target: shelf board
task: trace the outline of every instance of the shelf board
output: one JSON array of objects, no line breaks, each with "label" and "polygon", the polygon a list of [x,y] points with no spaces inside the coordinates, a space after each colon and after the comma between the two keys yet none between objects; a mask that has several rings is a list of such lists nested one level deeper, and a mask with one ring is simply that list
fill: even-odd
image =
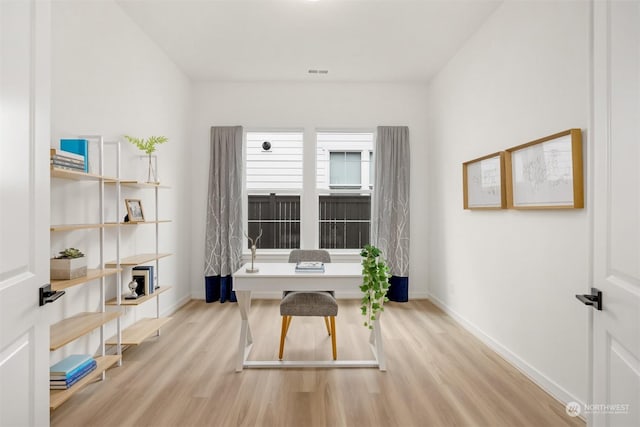
[{"label": "shelf board", "polygon": [[[133,180],[119,180],[120,184],[123,186],[138,188],[158,188],[167,189],[171,187],[157,183],[150,183]],[[106,183],[113,184],[119,181],[114,179],[113,180],[106,181]]]},{"label": "shelf board", "polygon": [[86,276],[68,280],[51,280],[51,284],[52,290],[57,291],[61,290],[78,285],[103,277],[115,274],[123,269],[108,268],[106,269],[88,269]]},{"label": "shelf board", "polygon": [[67,390],[50,390],[50,410],[55,410],[67,400],[86,385],[94,381],[105,371],[120,361],[121,357],[120,355],[109,355],[105,356],[94,357],[97,363],[96,369],[81,379]]},{"label": "shelf board", "polygon": [[[161,327],[172,319],[170,316],[166,318],[144,318],[122,331],[122,336],[121,345],[139,345],[147,338],[161,328]],[[106,344],[111,345],[117,345],[117,338],[115,336],[107,340]]]},{"label": "shelf board", "polygon": [[100,326],[120,316],[121,312],[83,312],[50,326],[50,350],[54,351],[95,329]]},{"label": "shelf board", "polygon": [[50,166],[50,173],[51,177],[56,178],[92,181],[97,181],[104,180],[111,183],[119,181],[116,178],[106,177],[95,174],[78,171],[71,170],[67,169],[63,169]]},{"label": "shelf board", "polygon": [[[126,299],[122,296],[120,305],[127,306],[136,306],[141,304],[151,299],[156,297],[160,294],[170,289],[170,286],[164,286],[154,290],[152,294],[142,296],[136,299]],[[113,306],[118,306],[116,298],[106,301],[106,305]]]},{"label": "shelf board", "polygon": [[102,224],[97,223],[93,224],[73,224],[51,225],[50,228],[50,232],[67,231],[85,229],[97,229],[101,228],[114,227],[118,225],[117,223],[106,223]]},{"label": "shelf board", "polygon": [[151,221],[131,222],[121,222],[120,225],[127,226],[140,225],[149,224],[164,223],[168,223],[172,221],[170,220],[151,220]]},{"label": "shelf board", "polygon": [[[172,255],[169,253],[161,253],[157,254],[153,253],[148,253],[146,254],[140,254],[127,257],[121,258],[120,262],[120,266],[135,266],[153,261],[162,258]],[[105,264],[108,267],[116,267],[117,265],[116,261],[111,261]]]}]

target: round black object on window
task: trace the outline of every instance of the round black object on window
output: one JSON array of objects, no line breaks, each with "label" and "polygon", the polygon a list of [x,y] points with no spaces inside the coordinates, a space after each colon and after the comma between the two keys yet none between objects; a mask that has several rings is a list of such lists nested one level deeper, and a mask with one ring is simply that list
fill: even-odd
[{"label": "round black object on window", "polygon": [[271,143],[268,141],[264,141],[262,144],[262,148],[265,152],[266,151],[270,150],[271,146]]}]

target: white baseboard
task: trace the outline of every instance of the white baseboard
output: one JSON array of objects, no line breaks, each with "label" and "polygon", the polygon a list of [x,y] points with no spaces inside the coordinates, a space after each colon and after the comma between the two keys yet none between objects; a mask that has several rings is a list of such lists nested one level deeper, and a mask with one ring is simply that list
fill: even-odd
[{"label": "white baseboard", "polygon": [[517,355],[510,351],[508,348],[497,341],[453,310],[435,296],[429,294],[429,300],[451,317],[464,328],[489,347],[541,388],[561,403],[565,405],[569,402],[577,402],[584,408],[585,403],[529,364]]},{"label": "white baseboard", "polygon": [[[279,292],[252,292],[252,298],[261,299],[280,299],[283,293]],[[362,298],[362,293],[357,291],[353,292],[340,292],[335,295],[339,299],[358,299]],[[418,299],[429,299],[429,295],[425,292],[418,292],[416,293],[410,293],[409,300]],[[191,295],[191,299],[205,300],[204,289],[200,292],[194,293]]]},{"label": "white baseboard", "polygon": [[174,313],[187,303],[192,299],[190,295],[186,295],[167,308],[161,313],[161,317],[166,317],[171,315]]}]

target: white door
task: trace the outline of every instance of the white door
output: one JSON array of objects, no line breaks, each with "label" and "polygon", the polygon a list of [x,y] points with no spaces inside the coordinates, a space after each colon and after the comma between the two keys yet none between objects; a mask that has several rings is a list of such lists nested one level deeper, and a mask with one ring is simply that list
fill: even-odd
[{"label": "white door", "polygon": [[603,300],[602,311],[593,310],[593,331],[592,402],[584,409],[593,426],[640,426],[640,1],[613,1],[595,0],[594,4],[594,119],[590,140],[592,144],[594,228],[593,239],[593,285],[602,292]]},{"label": "white door", "polygon": [[49,187],[48,156],[50,125],[49,121],[50,43],[50,4],[41,0],[0,0],[0,426],[49,425],[48,367],[49,363],[49,330],[44,307],[38,307],[38,288],[48,282],[49,234]]}]

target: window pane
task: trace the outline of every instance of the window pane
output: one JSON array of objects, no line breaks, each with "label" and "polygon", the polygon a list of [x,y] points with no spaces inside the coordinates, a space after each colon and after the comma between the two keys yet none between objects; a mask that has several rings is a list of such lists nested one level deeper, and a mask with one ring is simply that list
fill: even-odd
[{"label": "window pane", "polygon": [[[284,249],[300,247],[300,193],[302,189],[303,169],[303,132],[247,132],[246,137],[247,154],[245,167],[246,187],[248,195],[248,235],[255,239],[262,230],[262,235],[256,246],[263,249]],[[296,194],[276,194],[287,190]],[[249,248],[251,243],[247,241]]]},{"label": "window pane", "polygon": [[361,156],[359,152],[330,152],[330,185],[343,185],[356,186],[360,187],[361,175],[361,162],[360,160]]},{"label": "window pane", "polygon": [[345,153],[345,172],[346,180],[345,184],[354,184],[359,186],[361,181],[361,154],[359,153],[347,152],[349,153]]},{"label": "window pane", "polygon": [[[247,144],[246,171],[246,186],[248,190],[262,190],[266,192],[285,189],[302,189],[303,132],[247,132],[246,136]],[[271,147],[267,150],[263,149],[263,142],[268,142]]]},{"label": "window pane", "polygon": [[371,199],[369,195],[331,195],[319,197],[319,247],[325,249],[352,249],[361,248],[370,242],[370,227]]},{"label": "window pane", "polygon": [[[300,248],[300,195],[277,195],[273,193],[268,195],[248,195],[248,236],[255,239],[262,229],[262,236],[256,246],[263,249]],[[249,249],[252,243],[248,241]]]},{"label": "window pane", "polygon": [[369,190],[369,177],[368,168],[369,158],[367,153],[373,150],[373,133],[369,132],[317,132],[316,160],[317,188],[326,193],[333,187],[344,186],[351,186]]}]

